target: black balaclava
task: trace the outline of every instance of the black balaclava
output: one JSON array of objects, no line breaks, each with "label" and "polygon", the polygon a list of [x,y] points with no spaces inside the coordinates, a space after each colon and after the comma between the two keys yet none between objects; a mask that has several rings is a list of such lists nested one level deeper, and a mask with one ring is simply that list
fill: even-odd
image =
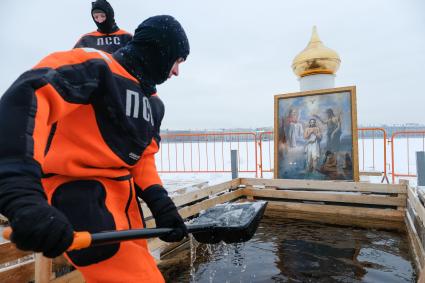
[{"label": "black balaclava", "polygon": [[171,16],[165,15],[150,17],[140,24],[135,31],[133,39],[124,47],[116,51],[113,55],[116,60],[132,75],[137,78],[146,95],[150,95],[156,92],[155,86],[164,82],[168,78],[170,70],[177,59],[181,58],[186,59],[190,51],[189,43],[184,30],[178,21]]},{"label": "black balaclava", "polygon": [[[118,30],[118,27],[115,22],[114,15],[114,11],[111,5],[105,0],[97,0],[94,2],[92,2],[92,6],[91,13],[93,19],[98,28],[98,31],[102,33],[106,33],[107,34],[112,33]],[[93,17],[93,11],[95,10],[99,10],[103,11],[106,15],[106,19],[104,22],[100,23],[96,22]]]}]

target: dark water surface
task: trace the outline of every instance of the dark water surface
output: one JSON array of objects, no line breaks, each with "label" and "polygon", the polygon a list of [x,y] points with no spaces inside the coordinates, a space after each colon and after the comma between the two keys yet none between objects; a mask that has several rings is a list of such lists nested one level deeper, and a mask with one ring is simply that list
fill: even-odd
[{"label": "dark water surface", "polygon": [[368,230],[349,227],[334,226],[295,220],[264,217],[253,239],[246,243],[209,245],[199,244],[196,248],[196,257],[194,248],[173,255],[164,261],[160,268],[168,282],[386,282],[415,282],[416,277],[411,257],[409,251],[407,235],[395,232]]}]

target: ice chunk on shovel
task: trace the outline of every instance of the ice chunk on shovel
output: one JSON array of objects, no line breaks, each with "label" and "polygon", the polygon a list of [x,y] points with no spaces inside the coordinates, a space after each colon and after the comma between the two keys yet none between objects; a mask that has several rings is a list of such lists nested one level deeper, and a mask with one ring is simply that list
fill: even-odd
[{"label": "ice chunk on shovel", "polygon": [[[221,241],[228,243],[242,242],[247,241],[252,238],[264,213],[267,203],[263,201],[249,202],[220,204],[208,209],[200,214],[197,218],[193,219],[190,224],[186,225],[189,233],[192,233],[196,240],[203,243],[217,243]],[[74,240],[68,251],[82,249],[87,247],[104,245],[128,240],[158,237],[166,235],[172,232],[174,228],[146,228],[142,229],[136,229],[112,231],[108,231],[96,233],[82,232],[75,232],[74,236]],[[10,226],[3,231],[3,237],[9,240],[12,232]]]},{"label": "ice chunk on shovel", "polygon": [[210,229],[204,229],[201,231],[193,231],[191,232],[198,242],[207,243],[216,243],[223,241],[227,243],[244,242],[250,240],[254,234],[263,215],[267,204],[265,201],[259,201],[255,202],[231,203],[217,205],[214,207],[210,208],[193,220],[191,225],[209,225]]}]

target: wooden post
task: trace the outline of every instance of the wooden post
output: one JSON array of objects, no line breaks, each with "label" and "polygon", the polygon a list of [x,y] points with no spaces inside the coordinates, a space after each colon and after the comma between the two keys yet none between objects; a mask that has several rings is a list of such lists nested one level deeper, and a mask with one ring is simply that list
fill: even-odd
[{"label": "wooden post", "polygon": [[43,256],[42,253],[36,253],[35,258],[35,283],[45,283],[49,282],[52,276],[52,260]]},{"label": "wooden post", "polygon": [[237,179],[238,177],[238,151],[236,150],[231,150],[231,163],[232,179]]},{"label": "wooden post", "polygon": [[419,275],[419,278],[417,282],[420,283],[425,283],[425,274],[424,269],[422,269]]},{"label": "wooden post", "polygon": [[408,188],[409,186],[409,182],[410,184],[409,180],[405,179],[399,179],[399,184],[407,186],[405,187]]},{"label": "wooden post", "polygon": [[416,156],[417,174],[417,185],[420,186],[425,186],[425,152],[423,151],[418,151],[417,153],[416,151]]}]

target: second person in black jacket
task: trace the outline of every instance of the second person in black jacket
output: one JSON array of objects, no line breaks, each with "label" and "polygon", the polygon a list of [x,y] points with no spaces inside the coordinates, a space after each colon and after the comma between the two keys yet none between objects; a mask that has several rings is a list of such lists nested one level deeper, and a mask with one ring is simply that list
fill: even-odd
[{"label": "second person in black jacket", "polygon": [[93,48],[107,52],[112,53],[124,46],[132,39],[132,35],[126,31],[118,28],[114,18],[114,11],[111,5],[105,0],[98,0],[92,3],[91,15],[98,28],[96,31],[83,35],[73,48]]}]

